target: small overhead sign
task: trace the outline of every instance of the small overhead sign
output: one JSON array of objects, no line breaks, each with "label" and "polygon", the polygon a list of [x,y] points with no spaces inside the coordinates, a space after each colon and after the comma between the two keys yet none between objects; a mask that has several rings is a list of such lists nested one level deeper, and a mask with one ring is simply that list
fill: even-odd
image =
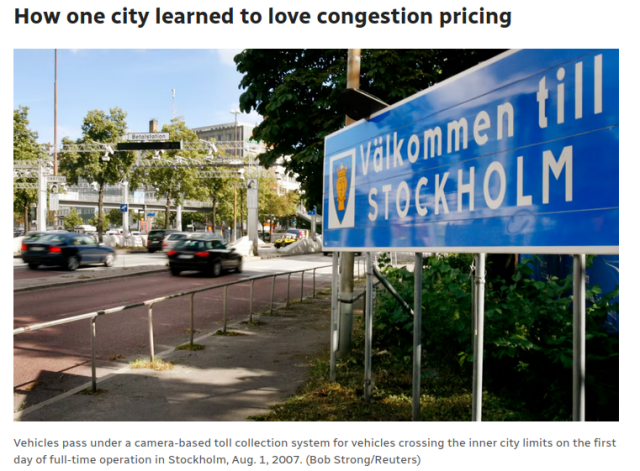
[{"label": "small overhead sign", "polygon": [[147,215],[147,217],[154,218],[156,215],[156,213],[154,212],[148,212]]},{"label": "small overhead sign", "polygon": [[128,204],[120,204],[120,211],[121,213],[125,213],[128,212]]},{"label": "small overhead sign", "polygon": [[140,142],[145,141],[169,141],[170,137],[169,133],[129,133],[125,135],[125,140],[130,141]]},{"label": "small overhead sign", "polygon": [[56,182],[57,183],[66,183],[66,177],[64,176],[47,176],[47,181],[50,183]]}]

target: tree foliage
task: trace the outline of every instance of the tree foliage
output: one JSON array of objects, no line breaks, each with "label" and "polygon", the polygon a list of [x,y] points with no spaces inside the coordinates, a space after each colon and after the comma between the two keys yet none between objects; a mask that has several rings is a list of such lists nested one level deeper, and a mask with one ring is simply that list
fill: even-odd
[{"label": "tree foliage", "polygon": [[[344,127],[345,115],[339,111],[337,98],[340,91],[346,88],[347,50],[320,50],[314,49],[278,50],[250,49],[235,56],[238,71],[244,74],[239,87],[244,90],[240,98],[240,109],[245,112],[255,110],[266,118],[254,130],[253,138],[265,142],[268,150],[259,157],[263,165],[270,166],[280,157],[292,156],[285,164],[287,171],[298,174],[308,205],[321,204],[322,188],[324,137]],[[397,50],[362,50],[361,61],[360,88],[378,97],[390,105],[498,54],[498,50]]]},{"label": "tree foliage", "polygon": [[69,231],[72,231],[75,227],[84,223],[82,217],[80,216],[75,208],[72,208],[68,215],[64,219],[64,228]]},{"label": "tree foliage", "polygon": [[[28,107],[19,106],[14,112],[13,117],[13,156],[14,162],[18,161],[23,162],[34,162],[42,157],[42,152],[37,142],[38,137],[38,133],[29,129],[28,111]],[[18,213],[22,216],[25,226],[25,231],[29,230],[28,223],[28,214],[31,204],[37,202],[37,190],[33,189],[15,189],[13,195],[14,213]],[[22,182],[33,181],[32,179],[21,178],[16,181]]]},{"label": "tree foliage", "polygon": [[[104,229],[103,204],[104,189],[106,185],[112,185],[128,178],[129,172],[136,159],[135,152],[120,152],[116,151],[108,161],[103,160],[104,152],[77,152],[61,154],[60,163],[60,172],[67,177],[67,182],[77,184],[80,179],[98,183],[99,189],[98,214],[97,229],[101,240]],[[127,113],[116,107],[110,109],[109,114],[99,110],[89,111],[83,122],[82,128],[83,136],[74,142],[75,144],[106,143],[113,144],[119,142],[127,129],[126,117]],[[70,139],[64,137],[63,144],[74,144]]]}]

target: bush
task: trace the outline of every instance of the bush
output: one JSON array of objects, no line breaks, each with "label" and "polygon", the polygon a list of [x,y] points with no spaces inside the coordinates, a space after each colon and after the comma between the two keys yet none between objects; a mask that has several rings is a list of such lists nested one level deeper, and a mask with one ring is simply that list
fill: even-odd
[{"label": "bush", "polygon": [[[572,276],[560,280],[554,277],[546,281],[533,280],[530,260],[522,260],[510,282],[499,278],[487,280],[485,288],[484,384],[488,391],[498,392],[512,398],[512,407],[527,407],[540,420],[570,420],[572,407],[572,343],[573,337]],[[470,376],[472,359],[471,282],[469,275],[472,255],[450,255],[426,258],[423,273],[423,324],[422,339],[423,351],[442,368],[449,368],[456,362],[461,375]],[[619,312],[618,289],[603,296],[598,285],[587,289],[586,349],[587,353],[587,420],[618,420],[618,333],[609,331],[607,319],[609,311]],[[378,291],[374,338],[379,348],[392,350],[400,360],[411,363],[413,320],[388,293]],[[405,269],[386,266],[383,259],[383,272],[408,304],[413,305],[414,274]]]}]

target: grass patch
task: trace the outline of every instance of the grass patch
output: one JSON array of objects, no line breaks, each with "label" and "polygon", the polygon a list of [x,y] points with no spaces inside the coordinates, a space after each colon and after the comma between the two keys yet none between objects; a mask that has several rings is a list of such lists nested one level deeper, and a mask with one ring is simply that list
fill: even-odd
[{"label": "grass patch", "polygon": [[244,335],[246,334],[236,331],[228,331],[225,333],[221,330],[217,330],[214,335],[219,336],[239,336]]},{"label": "grass patch", "polygon": [[145,359],[140,359],[130,362],[130,367],[133,369],[152,369],[156,371],[165,371],[173,369],[174,364],[170,362],[166,362],[161,359],[155,359],[154,363],[149,360]]},{"label": "grass patch", "polygon": [[252,326],[261,326],[266,324],[264,322],[256,321],[243,321],[238,324]]},{"label": "grass patch", "polygon": [[113,355],[108,357],[109,360],[112,361],[122,360],[126,357],[120,354],[118,355]]},{"label": "grass patch", "polygon": [[42,383],[39,381],[35,381],[25,386],[22,390],[25,391],[31,391],[39,385]]},{"label": "grass patch", "polygon": [[80,279],[89,279],[93,278],[93,277],[85,275],[81,275],[77,278]]},{"label": "grass patch", "polygon": [[204,350],[204,346],[200,344],[196,344],[190,345],[192,344],[188,343],[176,347],[175,350],[182,350],[195,351]]},{"label": "grass patch", "polygon": [[78,393],[78,395],[91,395],[93,396],[102,394],[107,392],[107,390],[101,389],[96,389],[96,391],[94,393],[91,388],[88,388]]},{"label": "grass patch", "polygon": [[[285,402],[270,406],[270,413],[249,417],[257,421],[412,421],[412,364],[410,358],[400,358],[386,350],[374,350],[372,357],[373,374],[371,402],[364,401],[364,345],[363,322],[357,320],[354,324],[353,347],[351,358],[336,363],[336,383],[329,382],[329,354],[327,350],[310,358],[310,370],[307,380],[298,393]],[[421,383],[421,421],[471,421],[471,378],[461,374],[456,368],[444,364],[438,359],[424,354]],[[525,413],[508,409],[506,399],[486,392],[483,396],[483,421],[494,421],[531,420]]]}]

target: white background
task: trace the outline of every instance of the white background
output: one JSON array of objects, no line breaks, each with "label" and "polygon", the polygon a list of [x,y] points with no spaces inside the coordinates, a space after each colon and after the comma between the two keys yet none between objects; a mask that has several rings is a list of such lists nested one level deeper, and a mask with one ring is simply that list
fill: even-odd
[{"label": "white background", "polygon": [[[430,1],[376,2],[349,1],[300,2],[286,1],[191,1],[187,2],[151,1],[9,1],[0,8],[2,83],[1,143],[3,151],[2,218],[6,225],[0,234],[5,248],[10,247],[11,195],[12,64],[14,48],[291,48],[295,47],[334,48],[593,48],[621,48],[621,118],[625,130],[621,145],[621,200],[630,211],[622,211],[621,245],[629,247],[635,242],[637,212],[629,209],[636,205],[637,140],[626,136],[636,136],[639,123],[634,110],[638,108],[638,3],[627,2],[549,1],[513,2],[489,0],[482,2]],[[347,423],[336,424],[326,423],[281,424],[265,423],[167,423],[152,425],[145,423],[103,423],[99,424],[65,423],[19,423],[12,420],[12,307],[6,310],[3,322],[5,370],[2,376],[1,467],[13,466],[13,457],[20,453],[13,444],[13,438],[84,439],[177,439],[232,438],[327,439],[339,438],[438,439],[490,439],[523,438],[570,439],[616,438],[619,446],[615,449],[550,449],[546,450],[472,449],[429,450],[422,452],[423,466],[457,469],[464,465],[490,469],[560,469],[569,466],[575,469],[638,469],[638,382],[637,353],[632,336],[638,329],[638,308],[632,296],[623,311],[619,423],[393,423],[389,424]],[[318,11],[390,10],[404,6],[409,10],[429,9],[437,20],[439,10],[476,9],[512,11],[512,25],[505,29],[495,25],[421,26],[370,25],[360,30],[354,26],[308,25],[218,25],[200,26],[147,24],[142,30],[133,25],[78,26],[68,24],[21,26],[13,25],[15,7],[66,12],[88,10],[109,13],[126,7],[141,10],[225,10],[231,6],[237,11],[244,7],[266,13],[269,6],[282,10],[307,10],[315,17]],[[623,293],[634,292],[636,255],[634,250],[623,250],[627,271],[621,283]],[[4,249],[1,288],[6,304],[12,303],[12,273],[9,250]],[[598,191],[597,169],[594,168],[593,191]],[[92,450],[84,449],[82,454],[90,455]],[[374,450],[364,450],[363,454],[371,455]],[[331,456],[335,450],[324,450]]]}]

